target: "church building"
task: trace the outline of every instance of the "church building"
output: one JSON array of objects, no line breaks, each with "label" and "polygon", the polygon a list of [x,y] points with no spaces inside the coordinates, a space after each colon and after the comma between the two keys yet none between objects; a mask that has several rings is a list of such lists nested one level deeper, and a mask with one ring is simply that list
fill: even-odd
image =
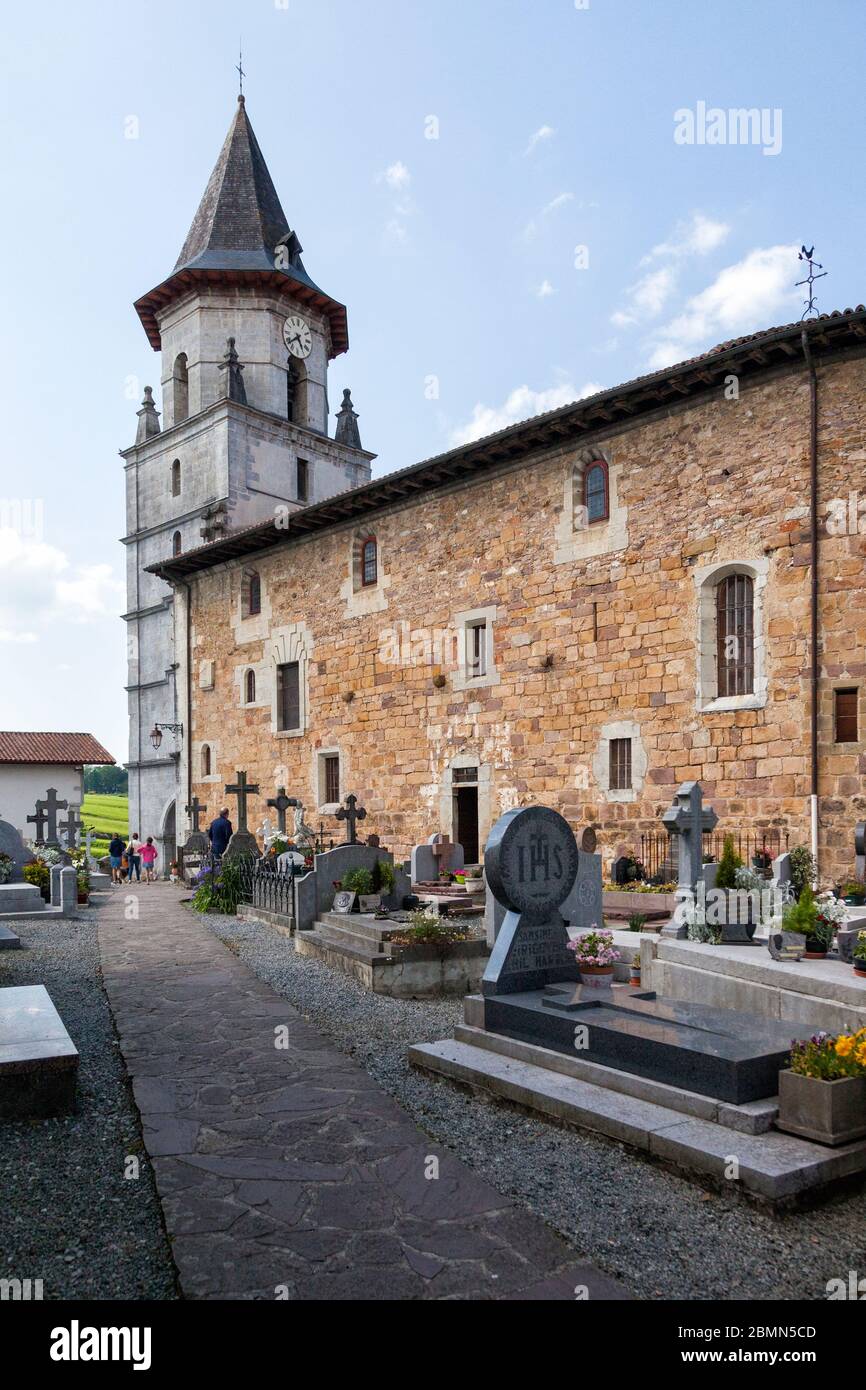
[{"label": "church building", "polygon": [[[238,770],[261,789],[249,816],[254,829],[279,785],[336,835],[335,811],[350,792],[367,807],[367,825],[400,858],[436,830],[449,834],[475,862],[498,815],[514,805],[540,803],[559,809],[575,827],[592,823],[607,860],[654,829],[680,783],[699,779],[724,831],[775,832],[816,849],[823,875],[851,876],[854,824],[864,817],[866,641],[866,505],[857,492],[866,456],[866,308],[761,331],[373,481],[348,397],[333,440],[327,437],[326,362],[346,347],[345,311],[307,278],[242,105],[174,273],[136,306],[155,348],[163,353],[163,429],[148,398],[141,410],[138,442],[129,452],[131,794],[159,820],[164,836],[195,794],[215,814]],[[166,757],[150,756],[148,727],[163,721],[184,728]]]}]

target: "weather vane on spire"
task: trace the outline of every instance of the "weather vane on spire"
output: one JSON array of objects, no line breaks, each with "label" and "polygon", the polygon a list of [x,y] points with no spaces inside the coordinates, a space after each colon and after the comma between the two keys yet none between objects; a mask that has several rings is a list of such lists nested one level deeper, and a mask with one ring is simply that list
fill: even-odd
[{"label": "weather vane on spire", "polygon": [[243,79],[246,74],[243,68],[242,45],[242,40],[240,41],[239,56],[239,62],[235,69],[239,75],[239,95],[243,97]]},{"label": "weather vane on spire", "polygon": [[[797,258],[801,261],[807,261],[809,268],[809,272],[806,278],[797,283],[797,287],[808,284],[809,296],[804,302],[806,307],[801,319],[801,323],[811,314],[819,318],[819,312],[816,306],[813,287],[816,279],[825,278],[827,274],[822,265],[813,259],[815,246],[808,250],[803,244]],[[815,274],[815,266],[821,274]]]}]

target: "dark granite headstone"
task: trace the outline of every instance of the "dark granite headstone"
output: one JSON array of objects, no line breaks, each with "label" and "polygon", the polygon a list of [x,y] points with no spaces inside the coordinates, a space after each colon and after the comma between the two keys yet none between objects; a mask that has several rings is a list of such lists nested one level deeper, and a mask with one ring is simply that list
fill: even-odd
[{"label": "dark granite headstone", "polygon": [[560,814],[548,808],[516,808],[504,814],[493,828],[485,852],[485,871],[492,894],[506,909],[506,916],[496,940],[482,983],[483,994],[490,996],[540,989],[549,983],[575,981],[580,977],[573,954],[568,951],[568,931],[560,908],[572,889],[578,870],[578,849],[572,830]]},{"label": "dark granite headstone", "polygon": [[23,881],[23,866],[33,861],[34,856],[24,845],[22,838],[17,829],[7,822],[0,820],[0,852],[9,856],[12,862],[11,878],[9,882],[18,883]]}]

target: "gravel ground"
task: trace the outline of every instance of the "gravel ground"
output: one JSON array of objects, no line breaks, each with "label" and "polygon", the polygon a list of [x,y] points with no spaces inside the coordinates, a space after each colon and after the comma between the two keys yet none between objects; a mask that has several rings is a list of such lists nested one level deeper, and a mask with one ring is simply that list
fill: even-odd
[{"label": "gravel ground", "polygon": [[175,1299],[177,1295],[173,1265],[149,1166],[143,1161],[138,1181],[124,1178],[126,1156],[144,1157],[138,1114],[132,1098],[102,982],[95,920],[60,923],[25,920],[13,925],[26,949],[0,952],[0,986],[45,984],[80,1054],[77,1114],[52,1120],[2,1123],[0,1132],[0,1278],[43,1279],[44,1299]]},{"label": "gravel ground", "polygon": [[408,1043],[449,1037],[462,1015],[462,1000],[398,1001],[372,995],[358,984],[316,961],[296,956],[293,943],[264,924],[208,915],[201,918],[231,950],[345,1052],[355,1057],[429,1135],[558,1230],[580,1255],[621,1279],[638,1297],[662,1299],[824,1299],[827,1281],[856,1269],[866,1275],[866,1191],[839,1198],[812,1210],[777,1216],[732,1195],[712,1193],[605,1140],[528,1118],[505,1106],[472,1096],[449,1083],[409,1068],[404,1057]]}]

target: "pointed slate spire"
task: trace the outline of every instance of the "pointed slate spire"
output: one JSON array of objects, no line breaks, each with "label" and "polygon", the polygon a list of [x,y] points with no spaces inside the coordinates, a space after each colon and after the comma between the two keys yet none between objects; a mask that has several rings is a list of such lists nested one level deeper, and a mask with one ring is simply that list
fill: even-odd
[{"label": "pointed slate spire", "polygon": [[353,407],[350,390],[346,388],[343,392],[343,397],[341,409],[337,414],[337,422],[335,436],[335,442],[357,449],[361,450],[362,446],[357,422],[359,418]]},{"label": "pointed slate spire", "polygon": [[160,433],[159,413],[156,409],[151,386],[145,386],[142,407],[137,413],[138,421],[136,443],[139,444]]}]

